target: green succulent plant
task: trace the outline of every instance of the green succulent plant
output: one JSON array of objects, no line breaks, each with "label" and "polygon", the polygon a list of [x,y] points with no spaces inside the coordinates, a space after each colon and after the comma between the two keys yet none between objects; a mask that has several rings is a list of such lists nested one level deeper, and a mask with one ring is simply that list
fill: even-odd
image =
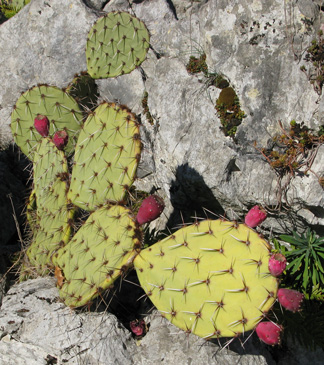
[{"label": "green succulent plant", "polygon": [[302,288],[305,294],[312,295],[313,290],[324,289],[324,237],[318,237],[315,232],[311,231],[309,227],[304,234],[299,234],[293,231],[293,235],[280,235],[281,240],[289,243],[292,247],[292,251],[286,251],[285,255],[289,263],[286,269],[289,276],[287,284],[298,289]]}]

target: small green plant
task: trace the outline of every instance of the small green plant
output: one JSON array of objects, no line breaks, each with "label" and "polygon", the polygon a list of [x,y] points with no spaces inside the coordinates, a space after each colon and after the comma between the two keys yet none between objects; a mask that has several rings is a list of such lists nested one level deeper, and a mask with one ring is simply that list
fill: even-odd
[{"label": "small green plant", "polygon": [[281,235],[280,238],[282,241],[287,242],[292,246],[292,250],[285,253],[287,259],[289,263],[286,269],[288,274],[287,279],[286,284],[295,289],[300,289],[310,298],[314,294],[319,293],[319,290],[324,290],[324,237],[318,237],[314,231],[312,231],[308,228],[305,233],[299,235],[299,234],[295,232],[291,235]]},{"label": "small green plant", "polygon": [[12,17],[18,13],[22,8],[30,2],[30,0],[1,0],[0,3],[0,10],[7,19],[11,18]]},{"label": "small green plant", "polygon": [[321,96],[324,82],[324,45],[323,32],[324,31],[320,30],[317,35],[317,39],[313,40],[307,50],[304,60],[309,64],[308,70],[305,65],[301,66],[300,70],[305,73],[308,79],[313,86],[315,91]]},{"label": "small green plant", "polygon": [[225,135],[234,138],[235,134],[236,134],[237,128],[241,123],[243,119],[246,116],[243,110],[241,109],[240,104],[238,97],[236,93],[232,87],[225,87],[221,92],[216,102],[216,106],[215,107],[217,111],[222,125],[221,129],[222,129]]},{"label": "small green plant", "polygon": [[286,196],[286,192],[290,184],[292,178],[296,175],[303,176],[307,176],[308,172],[312,172],[318,179],[320,185],[324,187],[324,179],[315,173],[311,168],[314,160],[320,147],[324,142],[323,127],[320,127],[318,134],[314,132],[302,123],[292,120],[290,123],[290,129],[287,131],[279,120],[279,126],[281,130],[280,134],[273,137],[274,146],[270,149],[262,148],[258,148],[254,142],[255,148],[259,151],[275,171],[278,177],[277,184],[277,188],[278,210],[280,210],[283,202],[283,197],[286,199],[284,203],[289,206]]},{"label": "small green plant", "polygon": [[141,102],[143,109],[144,114],[148,122],[152,125],[154,124],[154,120],[150,112],[148,105],[148,93],[149,92],[145,91]]},{"label": "small green plant", "polygon": [[206,61],[206,55],[207,54],[203,53],[198,57],[192,56],[190,56],[188,64],[186,66],[187,73],[194,74],[202,72],[207,78],[208,76],[208,67]]}]

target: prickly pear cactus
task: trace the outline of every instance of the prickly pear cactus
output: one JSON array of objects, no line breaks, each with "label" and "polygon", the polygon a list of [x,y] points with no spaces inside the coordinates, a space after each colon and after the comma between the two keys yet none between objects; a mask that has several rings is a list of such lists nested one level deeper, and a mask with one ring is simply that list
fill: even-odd
[{"label": "prickly pear cactus", "polygon": [[73,307],[83,306],[99,295],[103,291],[109,288],[113,283],[131,264],[141,245],[140,240],[140,234],[130,211],[122,206],[115,206],[109,207],[105,206],[91,214],[85,223],[79,230],[71,241],[54,255],[53,262],[57,265],[56,274],[60,288],[60,295],[66,305]]},{"label": "prickly pear cactus", "polygon": [[277,279],[268,272],[269,251],[270,247],[266,241],[259,237],[257,233],[245,225],[221,220],[207,220],[181,229],[163,240],[144,250],[135,258],[134,263],[141,285],[160,313],[177,326],[188,333],[193,333],[204,338],[234,337],[254,328],[263,319],[265,314],[270,310],[276,299],[278,284]]},{"label": "prickly pear cactus", "polygon": [[99,18],[90,31],[88,37],[86,48],[87,65],[89,74],[94,78],[103,78],[114,77],[131,72],[145,60],[147,52],[149,48],[149,34],[143,22],[126,12],[112,12],[107,14],[103,17]]},{"label": "prickly pear cactus", "polygon": [[52,186],[48,190],[48,195],[42,197],[46,204],[47,205],[40,205],[37,209],[37,216],[36,225],[32,242],[27,251],[27,255],[29,262],[25,268],[28,267],[35,273],[42,275],[47,274],[48,270],[54,268],[51,262],[51,258],[54,251],[63,246],[69,241],[71,233],[71,227],[70,220],[72,220],[74,213],[73,209],[70,208],[66,197],[67,187],[65,182],[58,178]]},{"label": "prickly pear cactus", "polygon": [[40,141],[35,151],[35,157],[33,162],[34,182],[34,188],[31,195],[27,211],[27,216],[32,228],[33,234],[32,242],[27,251],[27,255],[29,262],[25,269],[29,266],[36,273],[43,275],[51,266],[51,257],[53,252],[68,241],[71,233],[71,227],[70,220],[72,219],[74,212],[67,199],[67,194],[68,186],[65,180],[68,173],[68,166],[63,152],[58,150],[52,141],[49,138],[45,138]]},{"label": "prickly pear cactus", "polygon": [[11,127],[15,142],[30,159],[33,159],[33,154],[38,142],[43,138],[37,131],[34,126],[34,120],[39,115],[43,115],[47,117],[50,123],[49,132],[50,137],[58,130],[66,130],[69,136],[69,141],[65,149],[67,153],[71,152],[74,148],[75,143],[81,126],[83,115],[77,103],[69,94],[58,88],[46,85],[39,85],[30,89],[21,95],[14,107],[11,117]]},{"label": "prickly pear cactus", "polygon": [[96,108],[97,101],[99,97],[98,88],[94,79],[86,72],[82,72],[82,73],[75,75],[73,80],[66,89],[66,92],[73,97],[84,110],[92,110]]},{"label": "prickly pear cactus", "polygon": [[80,133],[75,151],[73,168],[71,180],[70,190],[68,194],[69,199],[76,205],[86,210],[92,211],[99,206],[111,201],[116,202],[121,201],[124,197],[126,192],[133,182],[140,157],[141,148],[141,144],[139,132],[139,124],[134,114],[129,111],[126,107],[122,107],[115,104],[103,103],[87,119]]}]

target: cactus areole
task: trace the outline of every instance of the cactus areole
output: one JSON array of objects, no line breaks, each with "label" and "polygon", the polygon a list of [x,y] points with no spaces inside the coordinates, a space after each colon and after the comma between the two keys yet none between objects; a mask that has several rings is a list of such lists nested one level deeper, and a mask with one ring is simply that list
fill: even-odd
[{"label": "cactus areole", "polygon": [[268,267],[271,246],[254,231],[243,224],[221,220],[207,220],[182,228],[170,236],[143,251],[135,258],[134,263],[141,285],[160,313],[177,326],[188,333],[193,333],[203,338],[234,337],[256,327],[275,302],[278,288],[278,280],[270,274]]}]

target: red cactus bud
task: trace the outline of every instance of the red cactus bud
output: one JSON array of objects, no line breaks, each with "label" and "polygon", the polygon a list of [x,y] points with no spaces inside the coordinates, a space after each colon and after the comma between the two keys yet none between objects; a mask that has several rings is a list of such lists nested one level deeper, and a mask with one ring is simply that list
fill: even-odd
[{"label": "red cactus bud", "polygon": [[140,207],[136,218],[137,222],[141,225],[145,223],[148,223],[154,220],[160,216],[165,206],[163,199],[156,195],[152,195],[143,200],[143,201]]},{"label": "red cactus bud", "polygon": [[266,219],[267,215],[266,211],[261,207],[257,205],[250,209],[245,218],[245,224],[250,227],[253,228],[259,225]]},{"label": "red cactus bud", "polygon": [[284,308],[290,311],[294,312],[299,311],[304,298],[303,294],[297,291],[289,289],[283,288],[282,288],[278,290],[277,296],[280,303]]},{"label": "red cactus bud", "polygon": [[269,345],[275,345],[280,344],[280,336],[283,328],[281,326],[269,321],[265,321],[259,323],[256,328],[256,332],[259,338],[265,343]]},{"label": "red cactus bud", "polygon": [[49,121],[47,117],[43,115],[39,114],[38,114],[36,118],[34,120],[34,126],[37,131],[41,136],[46,137],[48,136],[49,132]]},{"label": "red cactus bud", "polygon": [[142,336],[144,333],[146,328],[145,323],[143,319],[139,320],[134,320],[130,322],[130,328],[133,333],[137,336]]},{"label": "red cactus bud", "polygon": [[285,256],[280,253],[275,253],[270,257],[268,265],[269,270],[272,275],[278,277],[276,276],[280,276],[285,269],[287,264],[287,260],[286,260]]},{"label": "red cactus bud", "polygon": [[61,130],[56,132],[53,137],[53,141],[56,146],[59,150],[63,150],[66,145],[68,142],[68,135],[66,131],[65,130]]}]

